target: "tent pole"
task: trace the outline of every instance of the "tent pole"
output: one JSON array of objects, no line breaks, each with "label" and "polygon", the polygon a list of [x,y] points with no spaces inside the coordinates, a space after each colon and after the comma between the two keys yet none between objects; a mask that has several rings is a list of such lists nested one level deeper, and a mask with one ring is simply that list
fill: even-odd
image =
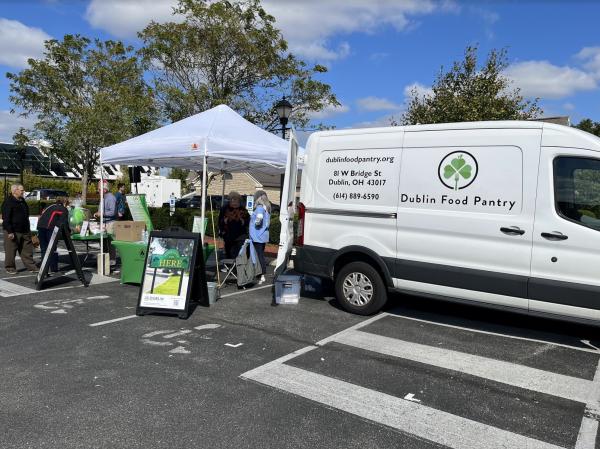
[{"label": "tent pole", "polygon": [[103,190],[104,184],[103,167],[101,162],[100,164],[100,208],[99,206],[100,214],[100,255],[101,261],[100,265],[101,267],[98,273],[101,277],[105,275],[104,268],[105,267],[104,260],[104,237],[103,233],[104,219],[104,195]]},{"label": "tent pole", "polygon": [[205,238],[205,225],[204,227],[205,219],[205,211],[206,201],[207,185],[206,187],[207,179],[207,163],[206,146],[205,149],[205,154],[203,160],[203,164],[202,187],[202,192],[201,215],[201,232],[202,244],[204,244]]}]

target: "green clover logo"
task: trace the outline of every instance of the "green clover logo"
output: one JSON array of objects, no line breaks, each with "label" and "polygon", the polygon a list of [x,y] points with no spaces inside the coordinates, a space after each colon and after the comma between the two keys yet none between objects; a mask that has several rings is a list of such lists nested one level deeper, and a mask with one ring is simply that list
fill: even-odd
[{"label": "green clover logo", "polygon": [[463,158],[462,154],[457,157],[451,160],[449,164],[445,165],[443,175],[445,179],[449,179],[454,177],[454,190],[458,192],[458,183],[461,177],[466,180],[470,178],[472,174],[472,169],[471,165],[467,164]]}]

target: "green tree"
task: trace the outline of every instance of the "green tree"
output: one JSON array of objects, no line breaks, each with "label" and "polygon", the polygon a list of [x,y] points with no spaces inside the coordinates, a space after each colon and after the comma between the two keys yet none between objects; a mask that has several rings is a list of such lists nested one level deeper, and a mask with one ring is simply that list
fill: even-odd
[{"label": "green tree", "polygon": [[600,137],[600,122],[595,122],[588,118],[581,120],[575,127],[582,130]]},{"label": "green tree", "polygon": [[178,168],[173,168],[170,172],[168,178],[171,179],[179,179],[181,182],[181,187],[183,192],[187,192],[188,188],[188,177],[190,173],[190,170],[186,169]]},{"label": "green tree", "polygon": [[20,183],[23,184],[23,176],[25,165],[25,161],[27,152],[27,148],[30,140],[31,140],[27,130],[22,127],[13,136],[13,142],[17,155],[19,166],[20,179]]},{"label": "green tree", "polygon": [[43,59],[29,59],[27,68],[19,73],[6,73],[10,83],[11,101],[15,107],[21,110],[24,116],[33,115],[37,116],[36,131],[52,144],[54,154],[74,165],[82,165],[82,198],[86,201],[89,179],[93,176],[98,163],[99,149],[155,128],[156,116],[152,92],[143,80],[143,68],[132,48],[117,41],[92,40],[79,35],[65,35],[62,41],[53,39],[45,42],[45,53]]},{"label": "green tree", "polygon": [[287,51],[287,44],[280,32],[275,26],[275,19],[262,8],[259,0],[247,0],[236,2],[222,0],[210,3],[203,0],[180,0],[174,12],[186,18],[182,23],[151,23],[139,35],[145,44],[140,52],[153,76],[155,89],[166,118],[175,121],[211,108],[220,104],[227,104],[250,121],[273,131],[280,125],[273,106],[284,94],[295,107],[290,120],[298,126],[302,127],[308,124],[310,111],[319,111],[328,105],[339,106],[338,102],[329,85],[316,80],[314,76],[328,71],[325,67],[318,65],[310,67]]},{"label": "green tree", "polygon": [[477,47],[470,46],[466,48],[464,60],[454,62],[452,69],[445,73],[442,67],[432,87],[432,95],[419,95],[416,89],[412,90],[406,112],[402,115],[401,123],[406,125],[417,124],[489,120],[524,120],[538,117],[542,112],[538,104],[539,99],[525,100],[518,87],[513,87],[510,81],[503,73],[508,66],[506,50],[491,50],[482,66],[478,66]]}]

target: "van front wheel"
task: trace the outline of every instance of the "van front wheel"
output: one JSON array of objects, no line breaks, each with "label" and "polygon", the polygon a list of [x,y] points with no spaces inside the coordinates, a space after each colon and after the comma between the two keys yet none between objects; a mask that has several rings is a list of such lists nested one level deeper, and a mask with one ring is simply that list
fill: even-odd
[{"label": "van front wheel", "polygon": [[342,268],[336,276],[335,287],[337,300],[344,309],[350,312],[361,315],[370,315],[376,313],[383,307],[387,300],[387,291],[379,273],[370,265],[364,262],[352,262]]}]

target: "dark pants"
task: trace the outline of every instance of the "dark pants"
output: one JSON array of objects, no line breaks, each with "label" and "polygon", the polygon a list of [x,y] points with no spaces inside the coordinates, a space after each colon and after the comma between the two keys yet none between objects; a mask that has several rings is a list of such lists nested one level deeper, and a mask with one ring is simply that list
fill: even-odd
[{"label": "dark pants", "polygon": [[266,273],[266,265],[267,267],[265,256],[264,254],[266,243],[261,243],[253,242],[253,245],[256,251],[258,259],[262,269],[262,274],[265,275]]},{"label": "dark pants", "polygon": [[238,255],[243,244],[244,240],[224,240],[224,243],[226,258],[231,259],[235,259]]},{"label": "dark pants", "polygon": [[[42,261],[48,248],[49,244],[53,231],[54,230],[39,228],[38,231],[38,235],[40,242],[40,248],[42,255]],[[58,272],[58,254],[55,250],[49,257],[49,269],[53,272]]]},{"label": "dark pants", "polygon": [[8,232],[4,231],[5,268],[8,270],[16,270],[15,258],[17,253],[18,252],[21,259],[26,268],[30,270],[33,270],[37,268],[33,259],[33,244],[31,238],[31,233],[14,233],[14,239],[9,239]]}]

